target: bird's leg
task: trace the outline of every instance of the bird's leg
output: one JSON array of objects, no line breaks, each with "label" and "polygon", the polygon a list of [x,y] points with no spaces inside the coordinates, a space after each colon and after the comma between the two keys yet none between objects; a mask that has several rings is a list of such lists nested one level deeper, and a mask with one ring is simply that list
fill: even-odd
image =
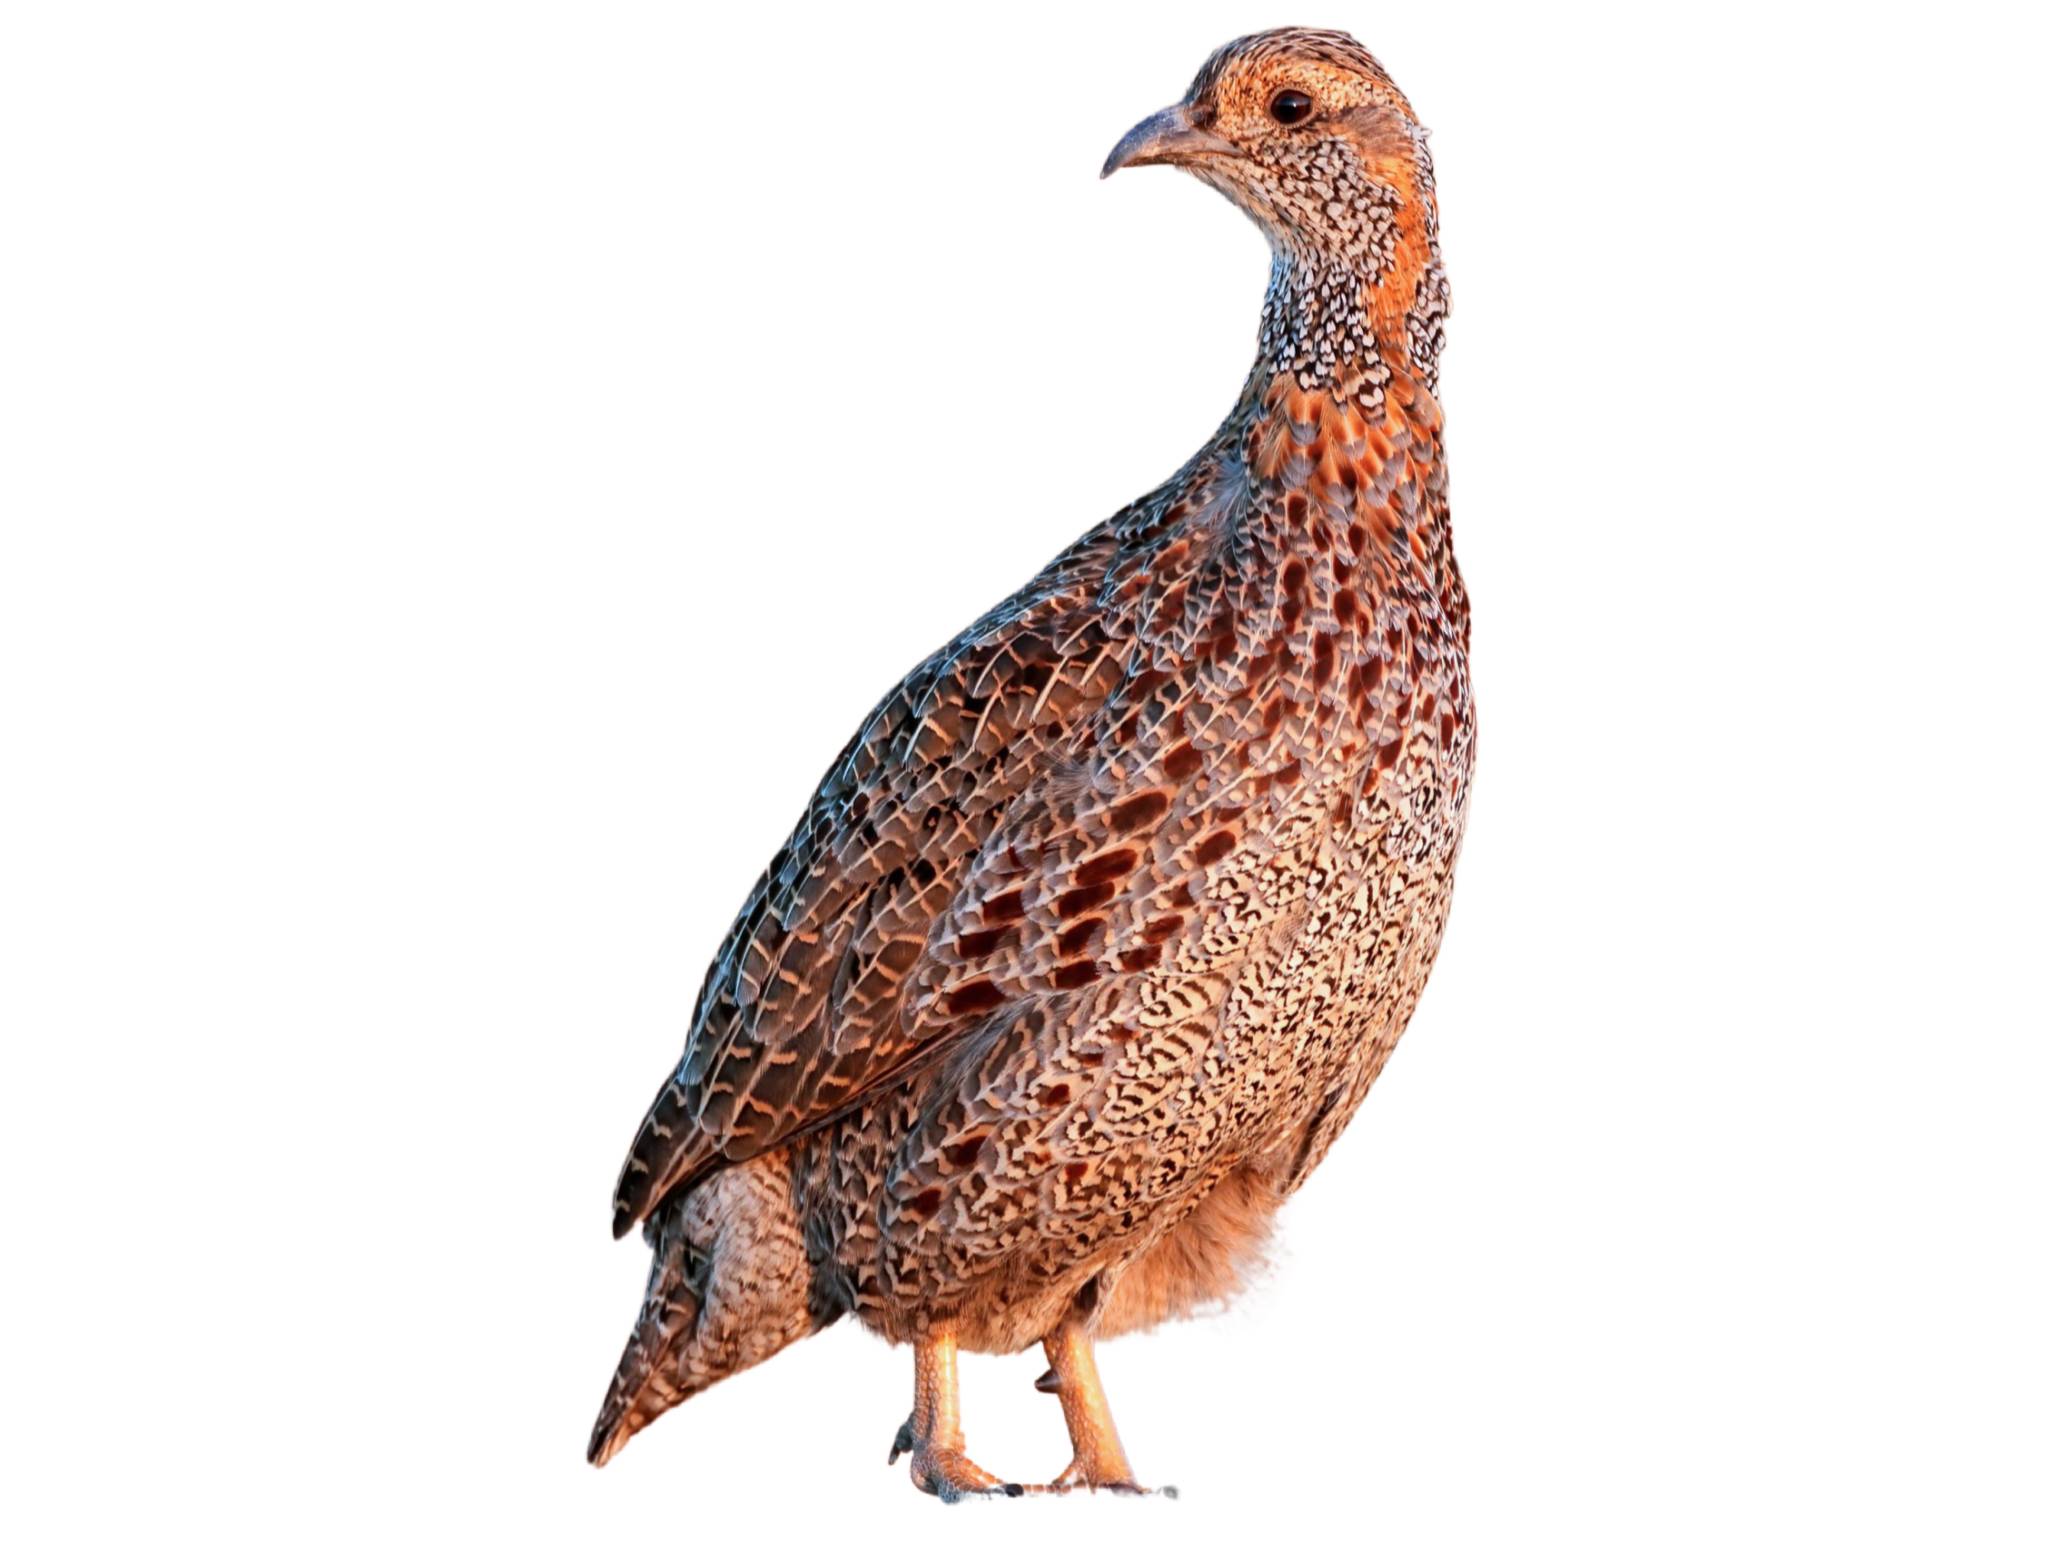
[{"label": "bird's leg", "polygon": [[976,1493],[1024,1494],[1023,1486],[1004,1483],[966,1457],[958,1396],[957,1341],[950,1327],[925,1334],[915,1344],[915,1384],[913,1412],[896,1438],[890,1459],[892,1463],[905,1449],[912,1453],[911,1474],[919,1488],[948,1502]]},{"label": "bird's leg", "polygon": [[1051,1486],[1058,1491],[1085,1488],[1141,1493],[1121,1445],[1094,1361],[1091,1337],[1083,1321],[1071,1314],[1046,1337],[1043,1348],[1051,1366],[1036,1383],[1038,1390],[1058,1395],[1073,1448],[1072,1463]]}]

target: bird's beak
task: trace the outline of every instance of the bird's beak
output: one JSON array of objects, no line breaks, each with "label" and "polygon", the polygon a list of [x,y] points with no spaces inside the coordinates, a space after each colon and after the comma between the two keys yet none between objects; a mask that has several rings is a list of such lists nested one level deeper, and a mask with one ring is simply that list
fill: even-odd
[{"label": "bird's beak", "polygon": [[1158,164],[1183,164],[1201,157],[1234,154],[1235,146],[1201,126],[1201,110],[1186,102],[1160,111],[1141,121],[1116,144],[1104,164],[1100,177],[1107,177],[1121,168]]}]

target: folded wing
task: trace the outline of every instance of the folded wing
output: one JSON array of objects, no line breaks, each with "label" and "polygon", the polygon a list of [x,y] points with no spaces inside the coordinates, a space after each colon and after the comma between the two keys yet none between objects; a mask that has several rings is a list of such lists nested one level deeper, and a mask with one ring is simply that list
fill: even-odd
[{"label": "folded wing", "polygon": [[641,1125],[617,1185],[613,1226],[621,1237],[673,1189],[830,1120],[941,1049],[995,1008],[980,995],[936,997],[923,1018],[902,1014],[935,924],[960,894],[1004,814],[1063,762],[1128,669],[1128,646],[1112,636],[1099,596],[1115,551],[1108,526],[1083,539],[1034,581],[913,672],[877,706],[827,774],[800,823],[757,883],[714,961],[701,991],[684,1054]]}]

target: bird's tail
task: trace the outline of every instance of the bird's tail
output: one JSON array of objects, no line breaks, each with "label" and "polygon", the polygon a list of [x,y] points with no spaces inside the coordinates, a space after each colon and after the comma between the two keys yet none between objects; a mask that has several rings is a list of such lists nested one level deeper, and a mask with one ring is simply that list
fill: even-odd
[{"label": "bird's tail", "polygon": [[586,1456],[597,1467],[607,1463],[639,1430],[695,1393],[762,1360],[814,1329],[800,1216],[791,1191],[789,1155],[783,1150],[720,1172],[655,1213],[649,1228],[654,1254],[645,1299],[592,1432]]}]

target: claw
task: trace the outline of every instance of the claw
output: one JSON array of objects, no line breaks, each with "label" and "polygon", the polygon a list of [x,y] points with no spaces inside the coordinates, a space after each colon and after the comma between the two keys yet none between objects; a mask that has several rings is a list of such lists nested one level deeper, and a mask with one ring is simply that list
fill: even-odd
[{"label": "claw", "polygon": [[1061,1380],[1054,1367],[1050,1366],[1034,1382],[1035,1390],[1043,1394],[1056,1395],[1061,1392]]},{"label": "claw", "polygon": [[892,1442],[892,1446],[887,1460],[889,1464],[894,1465],[900,1457],[914,1450],[916,1443],[911,1419],[907,1418],[899,1427]]}]

